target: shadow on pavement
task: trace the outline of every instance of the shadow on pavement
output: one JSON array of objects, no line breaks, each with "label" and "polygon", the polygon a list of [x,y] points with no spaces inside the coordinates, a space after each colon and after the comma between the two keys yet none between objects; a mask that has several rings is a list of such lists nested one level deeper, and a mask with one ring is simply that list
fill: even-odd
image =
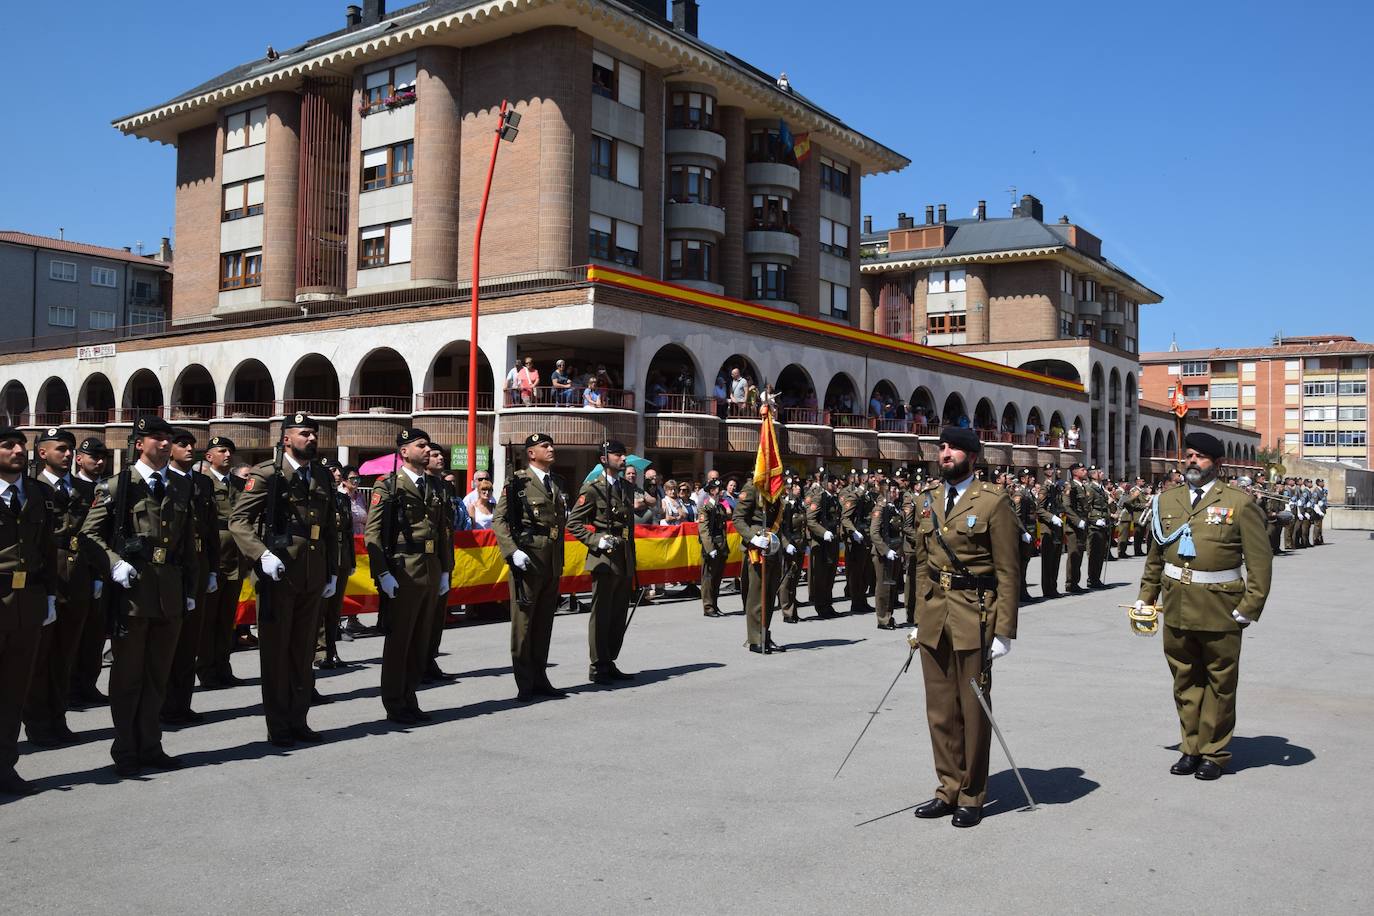
[{"label": "shadow on pavement", "polygon": [[800,642],[781,643],[790,651],[808,650],[856,644],[866,641],[866,638],[854,639],[843,639],[833,638],[831,639],[817,639]]},{"label": "shadow on pavement", "polygon": [[[1021,773],[1037,805],[1056,805],[1073,803],[1100,787],[1100,783],[1087,778],[1083,769],[1072,767],[1061,767],[1048,770],[1022,769]],[[1007,769],[989,776],[987,798],[984,807],[984,817],[991,816],[1021,809],[1026,805],[1025,797],[1013,772]]]},{"label": "shadow on pavement", "polygon": [[1249,769],[1267,766],[1299,766],[1312,762],[1315,758],[1314,752],[1308,748],[1290,743],[1286,737],[1266,735],[1250,737],[1233,737],[1229,747],[1233,755],[1228,768],[1234,773]]}]

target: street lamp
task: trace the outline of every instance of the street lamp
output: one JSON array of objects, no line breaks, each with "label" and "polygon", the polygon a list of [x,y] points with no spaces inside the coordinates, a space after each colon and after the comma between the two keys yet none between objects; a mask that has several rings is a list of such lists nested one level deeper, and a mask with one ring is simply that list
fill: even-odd
[{"label": "street lamp", "polygon": [[466,439],[467,489],[472,491],[476,460],[476,428],[477,406],[479,304],[480,282],[480,244],[497,158],[502,141],[513,142],[516,138],[521,117],[518,113],[508,108],[508,100],[503,99],[499,112],[498,124],[494,131],[493,146],[482,199],[474,235],[470,320],[470,341],[467,404],[468,409]]}]

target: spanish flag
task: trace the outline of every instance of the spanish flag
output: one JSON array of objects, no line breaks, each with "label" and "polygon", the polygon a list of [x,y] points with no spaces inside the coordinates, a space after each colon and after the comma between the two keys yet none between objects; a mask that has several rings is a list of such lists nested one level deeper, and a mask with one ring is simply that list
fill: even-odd
[{"label": "spanish flag", "polygon": [[762,420],[760,431],[760,439],[753,478],[755,486],[764,502],[771,503],[781,495],[783,484],[783,468],[773,420],[771,404],[766,401],[760,411]]},{"label": "spanish flag", "polygon": [[809,132],[796,136],[793,145],[793,154],[798,163],[805,162],[811,152],[811,143]]}]

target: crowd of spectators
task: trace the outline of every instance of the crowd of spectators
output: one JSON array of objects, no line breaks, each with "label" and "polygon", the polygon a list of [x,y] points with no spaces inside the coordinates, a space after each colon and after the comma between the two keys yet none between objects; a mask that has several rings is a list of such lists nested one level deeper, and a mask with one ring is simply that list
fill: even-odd
[{"label": "crowd of spectators", "polygon": [[543,385],[541,375],[532,358],[527,356],[522,360],[517,360],[506,376],[503,386],[503,403],[505,407],[533,406],[582,407],[591,409],[617,405],[607,401],[620,387],[616,378],[604,363],[597,363],[593,369],[586,369],[570,364],[564,359],[556,359],[547,386]]}]

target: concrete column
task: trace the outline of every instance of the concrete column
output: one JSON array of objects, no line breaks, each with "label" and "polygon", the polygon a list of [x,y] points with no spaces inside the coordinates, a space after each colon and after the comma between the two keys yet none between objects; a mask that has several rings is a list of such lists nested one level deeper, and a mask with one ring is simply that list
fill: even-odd
[{"label": "concrete column", "polygon": [[415,147],[415,171],[413,187],[413,223],[412,280],[419,282],[448,283],[456,281],[458,265],[461,116],[461,50],[431,45],[417,51]]},{"label": "concrete column", "polygon": [[720,203],[725,211],[726,233],[718,249],[719,279],[727,296],[742,299],[747,298],[746,287],[748,276],[744,251],[744,238],[750,210],[750,201],[745,183],[748,137],[743,109],[733,106],[724,106],[717,109],[720,130],[726,140],[726,160],[721,177]]},{"label": "concrete column", "polygon": [[966,285],[965,300],[967,312],[966,323],[967,333],[966,338],[967,344],[978,344],[987,343],[989,339],[989,315],[986,268],[980,265],[968,265],[966,269]]},{"label": "concrete column", "polygon": [[[798,304],[800,315],[815,317],[819,315],[819,273],[820,251],[819,247],[820,213],[819,156],[814,150],[800,165],[800,190],[791,203],[791,221],[799,236],[799,258],[791,269],[788,284],[788,298]],[[858,316],[851,300],[850,324],[857,324]],[[855,226],[851,231],[851,244],[857,246],[858,234]]]},{"label": "concrete column", "polygon": [[357,285],[358,263],[361,249],[360,224],[361,164],[362,159],[361,132],[363,119],[359,109],[364,97],[364,78],[359,67],[354,73],[352,99],[350,107],[350,127],[348,161],[350,170],[354,170],[348,183],[348,213],[347,222],[346,289],[354,289]]},{"label": "concrete column", "polygon": [[296,289],[299,188],[299,149],[300,101],[294,93],[277,92],[267,96],[268,118],[265,157],[262,306],[266,307],[294,306]]},{"label": "concrete column", "polygon": [[665,135],[664,87],[661,71],[651,67],[644,71],[642,90],[642,108],[644,116],[644,142],[641,166],[641,177],[643,209],[643,224],[640,235],[640,271],[646,277],[661,279],[664,271],[663,230],[664,207],[666,198],[664,145]]},{"label": "concrete column", "polygon": [[878,305],[880,297],[880,282],[877,278],[865,277],[860,280],[858,299],[858,325],[861,330],[885,334],[886,320],[886,310]]}]

